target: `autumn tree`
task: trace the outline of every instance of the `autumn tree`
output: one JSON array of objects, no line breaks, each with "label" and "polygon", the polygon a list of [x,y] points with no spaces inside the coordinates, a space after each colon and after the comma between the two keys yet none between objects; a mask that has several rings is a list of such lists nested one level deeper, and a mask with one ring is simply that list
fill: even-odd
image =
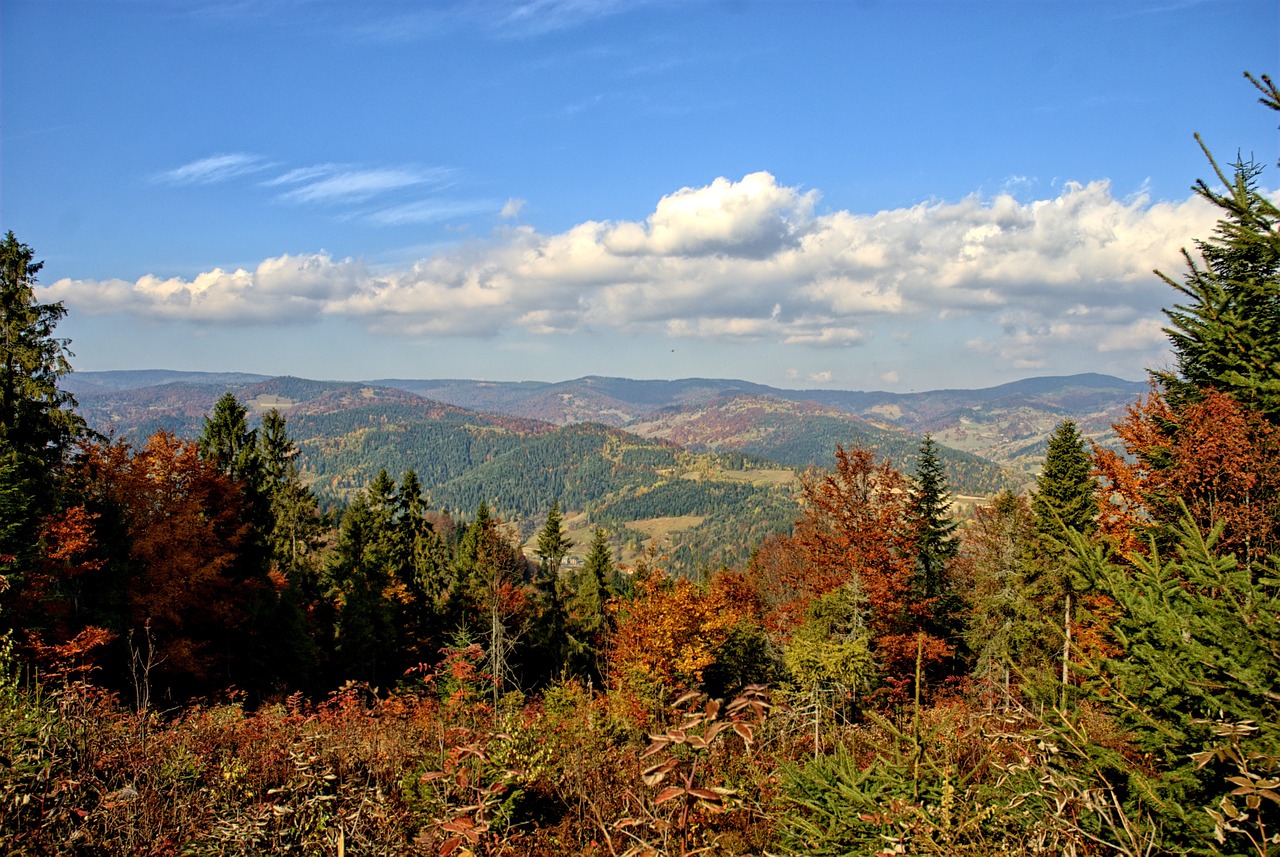
[{"label": "autumn tree", "polygon": [[887,463],[877,463],[869,450],[837,448],[835,472],[808,475],[803,486],[804,516],[796,524],[795,537],[807,560],[803,579],[789,582],[805,609],[812,600],[845,585],[855,582],[869,603],[869,626],[873,649],[883,666],[886,695],[897,702],[914,682],[915,664],[920,661],[929,675],[936,677],[954,653],[954,645],[934,632],[940,600],[917,590],[916,541],[909,514],[910,492],[907,480]]},{"label": "autumn tree", "polygon": [[700,688],[706,670],[716,663],[717,652],[743,617],[741,600],[734,595],[736,590],[729,579],[717,584],[718,576],[704,587],[684,577],[672,578],[656,565],[656,557],[649,556],[638,572],[633,599],[613,602],[616,629],[610,640],[608,655],[610,687],[634,704],[633,715],[643,722],[658,715],[680,690]]},{"label": "autumn tree", "polygon": [[269,684],[275,667],[262,642],[261,625],[273,588],[259,564],[243,554],[250,531],[241,513],[243,500],[239,488],[199,455],[195,445],[158,432],[136,453],[124,442],[88,445],[78,471],[87,503],[97,522],[96,538],[106,547],[109,560],[95,597],[102,623],[126,636],[131,632],[139,639],[148,625],[163,656],[155,675],[176,693],[207,692],[234,684],[244,689],[262,689]]},{"label": "autumn tree", "polygon": [[1221,392],[1209,391],[1176,411],[1158,389],[1131,408],[1125,420],[1115,426],[1128,457],[1101,448],[1094,453],[1110,499],[1103,522],[1104,531],[1127,552],[1144,552],[1150,539],[1165,547],[1171,543],[1184,510],[1203,531],[1221,524],[1222,531],[1214,546],[1225,554],[1235,554],[1245,568],[1264,569],[1266,556],[1280,551],[1280,428]]}]

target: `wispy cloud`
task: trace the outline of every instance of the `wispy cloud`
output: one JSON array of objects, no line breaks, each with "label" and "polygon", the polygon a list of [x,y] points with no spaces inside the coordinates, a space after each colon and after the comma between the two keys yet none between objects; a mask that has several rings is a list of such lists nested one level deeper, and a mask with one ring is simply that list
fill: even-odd
[{"label": "wispy cloud", "polygon": [[330,165],[294,169],[273,181],[273,185],[297,185],[279,196],[281,200],[298,203],[360,203],[381,195],[406,189],[427,186],[442,188],[448,186],[452,179],[453,171],[443,168],[397,167],[391,168],[355,168]]},{"label": "wispy cloud", "polygon": [[500,39],[529,39],[582,26],[594,21],[670,0],[489,0],[483,3],[433,2],[414,9],[374,17],[349,25],[346,31],[365,41],[399,43],[442,38],[461,31],[479,32]]},{"label": "wispy cloud", "polygon": [[536,0],[527,0],[510,5],[504,16],[497,20],[496,29],[511,35],[534,36],[578,26],[590,21],[614,15],[643,4],[636,0]]},{"label": "wispy cloud", "polygon": [[427,199],[397,205],[365,214],[362,219],[380,225],[395,226],[416,223],[430,223],[485,212],[499,211],[498,205],[490,201],[456,201]]},{"label": "wispy cloud", "polygon": [[261,156],[247,153],[228,153],[214,155],[196,160],[176,168],[156,174],[151,178],[158,183],[174,185],[204,185],[213,184],[265,170],[270,166]]}]

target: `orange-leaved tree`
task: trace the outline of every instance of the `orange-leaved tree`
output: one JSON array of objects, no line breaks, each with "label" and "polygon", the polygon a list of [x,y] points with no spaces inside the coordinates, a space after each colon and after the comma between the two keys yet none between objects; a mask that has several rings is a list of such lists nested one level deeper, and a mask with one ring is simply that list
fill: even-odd
[{"label": "orange-leaved tree", "polygon": [[255,617],[271,590],[263,568],[243,561],[240,553],[249,529],[241,513],[242,495],[238,487],[212,465],[201,460],[195,445],[160,431],[135,453],[125,442],[87,445],[79,466],[87,503],[97,516],[99,541],[116,547],[107,571],[113,583],[105,589],[117,600],[112,625],[125,635],[133,634],[142,646],[154,642],[156,675],[179,692],[204,692],[233,684],[243,686],[257,677],[247,664],[254,660]]},{"label": "orange-leaved tree", "polygon": [[1182,517],[1182,504],[1203,532],[1220,523],[1224,527],[1216,547],[1222,555],[1234,554],[1244,565],[1257,562],[1280,549],[1280,427],[1225,394],[1209,390],[1198,400],[1172,407],[1160,390],[1153,390],[1146,398],[1131,406],[1126,419],[1114,426],[1132,460],[1105,449],[1094,449],[1095,464],[1104,481],[1101,527],[1124,551],[1144,550],[1149,536],[1168,537]]},{"label": "orange-leaved tree", "polygon": [[853,582],[866,598],[873,650],[882,665],[884,682],[890,701],[901,701],[914,680],[917,664],[930,673],[954,654],[954,645],[930,632],[940,599],[921,593],[915,585],[917,537],[908,514],[911,498],[907,480],[887,462],[880,462],[866,449],[837,447],[835,471],[807,476],[803,485],[804,516],[796,524],[795,539],[805,560],[802,579],[789,582],[795,594],[793,607],[806,607],[814,599]]},{"label": "orange-leaved tree", "polygon": [[706,670],[717,662],[717,653],[739,623],[748,616],[751,600],[742,598],[743,582],[738,575],[717,575],[705,588],[684,577],[674,578],[647,563],[638,573],[632,600],[616,599],[609,603],[617,622],[608,651],[609,683],[612,689],[633,702],[634,715],[641,720],[658,715],[677,691],[700,687]]}]

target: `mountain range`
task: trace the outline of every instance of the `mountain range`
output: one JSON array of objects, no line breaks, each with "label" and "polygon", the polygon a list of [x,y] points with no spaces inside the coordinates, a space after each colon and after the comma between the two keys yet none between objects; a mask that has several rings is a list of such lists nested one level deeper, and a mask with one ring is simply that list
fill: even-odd
[{"label": "mountain range", "polygon": [[1110,427],[1147,386],[1102,375],[1036,378],[987,389],[906,393],[781,389],[736,380],[696,379],[662,381],[591,377],[556,383],[385,379],[366,382],[341,382],[247,374],[144,370],[76,373],[63,379],[93,430],[138,444],[159,429],[195,438],[218,396],[231,391],[256,417],[274,407],[284,414],[299,451],[300,469],[320,496],[341,500],[369,483],[380,468],[395,476],[414,468],[437,507],[465,516],[482,501],[530,535],[556,499],[586,545],[591,527],[604,524],[633,551],[656,539],[670,552],[672,567],[690,572],[705,563],[737,563],[765,534],[786,529],[797,515],[796,491],[803,469],[832,464],[836,444],[866,446],[910,474],[922,434],[932,433],[962,509],[1003,488],[1024,488],[1033,480],[1049,434],[1066,417],[1103,445],[1115,445]]}]

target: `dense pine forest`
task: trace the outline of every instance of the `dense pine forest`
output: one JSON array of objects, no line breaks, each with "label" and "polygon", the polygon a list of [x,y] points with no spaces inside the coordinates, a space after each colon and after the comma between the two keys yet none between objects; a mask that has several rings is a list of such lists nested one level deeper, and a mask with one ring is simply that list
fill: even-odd
[{"label": "dense pine forest", "polygon": [[[837,444],[799,483],[800,506],[774,506],[749,483],[653,479],[605,502],[589,488],[610,474],[561,466],[568,459],[655,475],[689,454],[673,444],[634,445],[613,428],[571,425],[515,447],[496,423],[419,468],[353,481],[369,448],[307,449],[278,410],[256,422],[233,393],[222,396],[190,439],[160,428],[137,443],[91,432],[62,383],[73,355],[55,331],[65,308],[38,302],[36,253],[9,231],[0,250],[0,853],[13,855],[348,854],[537,855],[1280,854],[1280,213],[1253,160],[1224,165],[1208,157],[1215,177],[1195,185],[1221,219],[1165,279],[1173,293],[1166,326],[1177,364],[1152,374],[1150,389],[1115,427],[1125,454],[1089,444],[1069,419],[1052,434],[1033,490],[1000,492],[961,518],[937,443],[924,436],[908,474],[864,448]],[[792,514],[782,526],[735,533],[742,551],[687,575],[691,561],[653,549],[621,561],[619,523],[651,513],[704,514],[708,496],[725,509],[759,501],[761,522]],[[385,420],[341,433],[388,450],[427,442]],[[451,482],[446,499],[427,491],[479,455],[505,493],[496,502],[474,479]],[[1280,92],[1269,78],[1249,78],[1267,108],[1280,112]],[[587,539],[565,522],[594,504]],[[539,515],[535,532],[521,532],[508,515]],[[434,425],[441,433],[460,416],[442,406]],[[322,504],[322,489],[342,489],[343,504]],[[334,409],[292,421],[343,419]],[[334,384],[323,395],[360,395]]]}]

